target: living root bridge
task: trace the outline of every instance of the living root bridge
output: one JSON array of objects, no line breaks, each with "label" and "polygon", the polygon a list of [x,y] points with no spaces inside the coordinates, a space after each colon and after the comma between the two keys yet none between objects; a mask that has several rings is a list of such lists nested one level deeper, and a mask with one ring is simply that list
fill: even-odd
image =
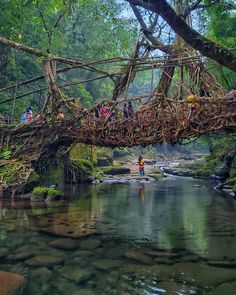
[{"label": "living root bridge", "polygon": [[102,118],[97,118],[94,113],[95,108],[88,110],[81,115],[79,109],[74,113],[78,115],[68,120],[61,120],[49,121],[43,116],[28,123],[21,124],[17,126],[0,126],[1,148],[4,149],[10,148],[14,157],[19,158],[23,158],[29,161],[37,161],[41,155],[50,152],[54,152],[61,146],[68,147],[73,143],[77,142],[102,146],[116,147],[127,146],[129,147],[137,145],[145,146],[149,144],[153,144],[167,142],[171,144],[175,144],[183,142],[183,140],[189,140],[197,138],[206,133],[213,131],[221,130],[225,128],[232,129],[236,129],[236,101],[230,102],[224,99],[213,100],[207,99],[202,99],[190,120],[188,119],[189,111],[185,101],[164,100],[156,100],[143,106],[128,118],[124,118],[121,106],[117,103],[113,103],[113,111],[114,117]]}]

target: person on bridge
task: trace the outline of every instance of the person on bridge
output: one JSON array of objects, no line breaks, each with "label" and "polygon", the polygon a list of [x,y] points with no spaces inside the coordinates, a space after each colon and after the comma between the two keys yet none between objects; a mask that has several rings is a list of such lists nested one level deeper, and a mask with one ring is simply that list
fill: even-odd
[{"label": "person on bridge", "polygon": [[20,123],[24,123],[28,122],[28,116],[27,109],[21,116],[21,118]]},{"label": "person on bridge", "polygon": [[34,118],[33,117],[32,108],[30,107],[28,107],[26,111],[27,113],[27,120],[30,121]]},{"label": "person on bridge", "polygon": [[144,176],[145,175],[144,170],[144,160],[142,156],[139,156],[138,161],[139,166],[139,170],[140,176]]},{"label": "person on bridge", "polygon": [[129,116],[128,110],[127,103],[124,103],[123,108],[123,113],[124,119],[127,119]]},{"label": "person on bridge", "polygon": [[131,117],[133,114],[133,108],[132,103],[130,100],[128,103],[127,109],[128,113],[128,117]]},{"label": "person on bridge", "polygon": [[100,117],[104,119],[108,118],[109,116],[109,108],[103,103],[99,112]]},{"label": "person on bridge", "polygon": [[196,101],[197,100],[197,96],[195,94],[191,93],[192,94],[188,95],[187,100],[188,98],[188,105],[189,111],[188,120],[190,121],[196,109],[199,105]]}]

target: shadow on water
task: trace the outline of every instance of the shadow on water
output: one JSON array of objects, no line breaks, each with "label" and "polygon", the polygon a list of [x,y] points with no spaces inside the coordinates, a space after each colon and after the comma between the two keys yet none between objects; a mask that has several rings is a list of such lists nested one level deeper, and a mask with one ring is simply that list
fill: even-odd
[{"label": "shadow on water", "polygon": [[23,295],[96,295],[105,294],[109,295],[164,294],[235,294],[236,286],[236,205],[235,201],[211,190],[204,181],[180,178],[168,178],[157,182],[147,183],[113,184],[84,185],[69,187],[65,187],[65,194],[69,197],[69,201],[50,203],[34,203],[27,201],[0,201],[0,269],[20,274],[26,278],[27,284]]}]

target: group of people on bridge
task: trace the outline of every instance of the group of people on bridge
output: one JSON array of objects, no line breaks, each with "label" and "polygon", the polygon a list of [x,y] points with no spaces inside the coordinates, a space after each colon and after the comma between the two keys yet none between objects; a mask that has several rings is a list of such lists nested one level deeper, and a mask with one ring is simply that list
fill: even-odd
[{"label": "group of people on bridge", "polygon": [[[106,119],[110,122],[114,122],[117,117],[117,112],[115,108],[109,106],[107,103],[103,102],[100,107],[95,108],[95,117],[106,121]],[[124,119],[128,119],[131,117],[132,117],[134,111],[133,110],[133,106],[131,101],[127,102],[129,103],[124,103],[123,108],[123,117]]]},{"label": "group of people on bridge", "polygon": [[25,123],[31,121],[33,119],[33,115],[32,108],[30,107],[28,107],[21,116],[21,120],[20,121],[21,123]]}]

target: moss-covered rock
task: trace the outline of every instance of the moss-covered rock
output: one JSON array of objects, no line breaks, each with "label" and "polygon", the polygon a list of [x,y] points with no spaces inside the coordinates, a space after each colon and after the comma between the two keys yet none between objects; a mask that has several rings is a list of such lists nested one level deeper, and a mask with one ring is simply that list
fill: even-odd
[{"label": "moss-covered rock", "polygon": [[97,166],[99,167],[110,166],[112,164],[112,160],[110,158],[104,157],[98,157],[97,160]]},{"label": "moss-covered rock", "polygon": [[104,173],[108,175],[113,175],[128,174],[130,173],[130,168],[120,167],[105,167],[103,170]]},{"label": "moss-covered rock", "polygon": [[210,176],[213,172],[214,171],[210,168],[206,167],[201,167],[203,168],[200,168],[195,171],[195,175],[196,177],[209,178]]},{"label": "moss-covered rock", "polygon": [[39,186],[37,188],[36,186],[33,190],[31,198],[32,201],[44,201],[46,199],[48,191],[48,188]]},{"label": "moss-covered rock", "polygon": [[58,190],[57,190],[53,188],[42,187],[38,186],[40,187],[35,187],[32,193],[31,200],[32,201],[52,201],[59,200],[63,198],[63,193]]},{"label": "moss-covered rock", "polygon": [[94,180],[93,173],[94,175],[94,171],[93,162],[92,164],[89,160],[83,159],[77,159],[79,160],[71,161],[71,160],[67,162],[65,169],[65,181],[68,183],[73,183],[90,182]]},{"label": "moss-covered rock", "polygon": [[47,192],[47,196],[46,201],[50,201],[61,200],[63,197],[63,193],[58,190],[51,188],[49,188]]}]

